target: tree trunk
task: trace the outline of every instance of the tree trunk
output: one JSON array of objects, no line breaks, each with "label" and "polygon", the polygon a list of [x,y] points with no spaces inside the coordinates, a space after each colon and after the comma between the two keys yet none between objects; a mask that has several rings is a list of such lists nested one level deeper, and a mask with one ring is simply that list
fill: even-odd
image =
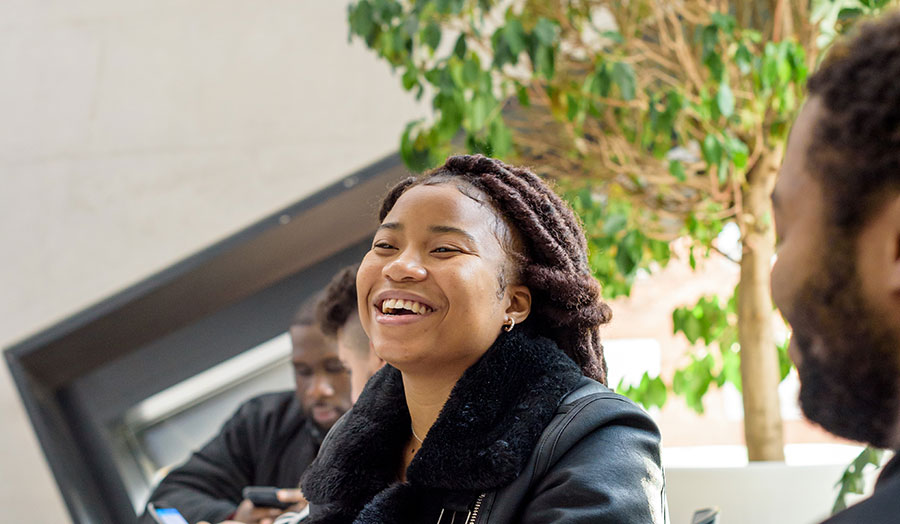
[{"label": "tree trunk", "polygon": [[742,191],[742,209],[743,250],[741,262],[741,277],[738,294],[738,326],[741,349],[741,369],[744,415],[744,429],[749,461],[784,461],[782,423],[777,389],[780,377],[777,351],[774,340],[773,308],[770,290],[770,271],[775,239],[770,198],[781,157],[781,150],[765,152],[747,175],[747,181]]}]

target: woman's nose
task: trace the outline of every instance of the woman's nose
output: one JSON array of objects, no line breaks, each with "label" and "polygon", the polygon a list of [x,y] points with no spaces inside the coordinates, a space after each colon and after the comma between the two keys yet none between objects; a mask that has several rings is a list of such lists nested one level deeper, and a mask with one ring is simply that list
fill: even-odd
[{"label": "woman's nose", "polygon": [[400,282],[403,281],[418,281],[423,280],[426,276],[426,270],[418,256],[408,251],[404,253],[401,253],[387,264],[385,266],[383,272],[384,276],[394,281]]}]

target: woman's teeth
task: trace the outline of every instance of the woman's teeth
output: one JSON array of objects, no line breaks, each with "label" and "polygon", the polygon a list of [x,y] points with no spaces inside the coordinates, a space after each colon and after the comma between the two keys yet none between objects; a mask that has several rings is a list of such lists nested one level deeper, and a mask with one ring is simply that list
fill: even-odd
[{"label": "woman's teeth", "polygon": [[413,314],[424,315],[433,311],[430,307],[415,301],[399,299],[388,299],[382,302],[381,309],[384,314],[402,314],[406,311],[412,312]]}]

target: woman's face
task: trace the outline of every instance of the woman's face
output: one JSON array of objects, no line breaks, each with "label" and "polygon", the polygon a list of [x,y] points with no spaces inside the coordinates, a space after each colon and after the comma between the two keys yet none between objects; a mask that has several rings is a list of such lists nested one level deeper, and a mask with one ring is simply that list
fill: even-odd
[{"label": "woman's face", "polygon": [[509,263],[497,235],[507,233],[507,227],[490,208],[461,193],[454,184],[417,185],[405,192],[398,200],[377,231],[371,248],[362,261],[357,278],[360,319],[378,356],[404,372],[459,376],[487,350],[499,334],[506,319],[512,316],[518,323],[525,319],[530,308],[530,295],[524,286],[511,284],[501,289],[501,275]]}]

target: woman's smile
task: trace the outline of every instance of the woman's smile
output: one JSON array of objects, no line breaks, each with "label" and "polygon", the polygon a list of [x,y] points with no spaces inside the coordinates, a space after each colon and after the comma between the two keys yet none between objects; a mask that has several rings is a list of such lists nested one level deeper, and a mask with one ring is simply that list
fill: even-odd
[{"label": "woman's smile", "polygon": [[372,306],[374,319],[378,324],[399,326],[411,324],[425,320],[435,312],[436,306],[430,301],[414,293],[398,290],[389,289],[378,292],[375,296]]}]

